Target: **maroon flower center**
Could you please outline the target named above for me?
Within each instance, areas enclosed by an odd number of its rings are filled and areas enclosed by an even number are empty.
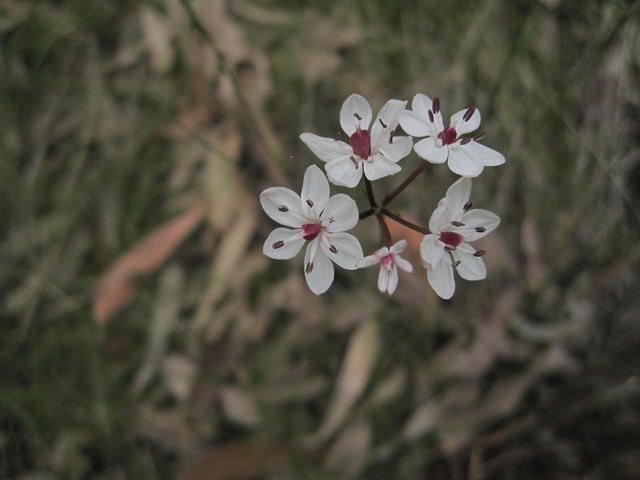
[[[439,239],[444,243],[449,246],[456,247],[464,240],[463,236],[455,232],[447,232],[441,232]]]
[[[383,257],[381,260],[382,265],[383,265],[388,268],[392,265],[393,265],[394,261],[393,254],[390,253]]]
[[[368,130],[362,130],[359,128],[357,128],[356,132],[350,136],[350,142],[353,150],[355,154],[362,158],[366,160],[369,156],[371,152],[371,146],[370,135]]]
[[[322,230],[322,224],[305,224],[302,226],[303,236],[304,239],[309,241],[315,239]]]
[[[455,142],[457,135],[456,129],[450,126],[438,134],[438,138],[440,138],[444,146],[445,145],[449,145]]]

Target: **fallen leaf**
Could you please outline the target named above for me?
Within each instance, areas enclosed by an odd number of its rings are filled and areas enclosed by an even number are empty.
[[[340,436],[330,449],[325,461],[325,467],[333,471],[343,473],[354,477],[360,474],[366,465],[367,456],[371,440],[371,428],[367,422],[362,421],[349,426]]]
[[[333,434],[343,423],[347,417],[353,405],[367,385],[376,357],[378,346],[378,331],[376,323],[370,320],[366,320],[361,324],[352,337],[345,356],[334,393],[326,416],[317,434],[309,440],[310,444],[323,441]]]
[[[151,233],[127,252],[121,256],[103,276],[98,286],[94,299],[93,312],[96,322],[101,325],[105,324],[108,319],[124,307],[132,298],[135,291],[135,276],[152,272],[170,256],[173,252],[198,225],[204,217],[207,208],[202,204],[197,204],[187,211]]]
[[[251,427],[257,425],[261,420],[259,412],[253,398],[249,396],[246,392],[235,387],[227,387],[222,390],[220,397],[222,403],[222,407],[225,414],[229,419],[239,424]]]
[[[240,441],[210,448],[190,462],[184,467],[179,479],[184,480],[248,480],[254,478],[266,468],[287,462],[292,453],[288,447],[274,443],[256,443],[245,441]]]

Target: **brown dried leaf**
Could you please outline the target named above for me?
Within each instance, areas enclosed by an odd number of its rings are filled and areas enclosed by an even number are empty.
[[[103,276],[99,284],[94,298],[93,311],[94,317],[97,323],[102,325],[114,314],[124,307],[131,299],[135,291],[135,276],[152,272],[169,257],[173,252],[198,225],[204,217],[207,208],[202,204],[196,204],[190,209],[148,235],[141,241],[120,257]]]
[[[267,468],[286,462],[292,454],[291,450],[285,446],[274,443],[255,443],[244,441],[240,441],[208,449],[187,465],[179,476],[180,480],[247,480],[255,477]]]

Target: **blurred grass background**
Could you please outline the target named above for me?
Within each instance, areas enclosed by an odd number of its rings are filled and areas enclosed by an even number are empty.
[[[4,0],[0,6],[0,257],[0,478],[33,480],[61,478],[328,479],[640,478],[640,332],[638,203],[640,194],[640,3],[632,1],[324,1],[262,0],[36,1]],[[353,91],[365,95],[377,110],[387,98],[411,99],[417,91],[441,98],[445,117],[472,103],[481,108],[486,144],[506,154],[507,165],[486,170],[474,184],[473,203],[498,213],[504,222],[482,245],[490,274],[484,283],[458,283],[454,300],[443,303],[430,291],[414,251],[414,275],[401,275],[399,291],[390,299],[377,294],[374,271],[338,273],[332,290],[318,299],[305,288],[301,260],[274,262],[261,256],[261,243],[273,226],[257,204],[258,193],[267,186],[286,185],[298,190],[305,167],[317,161],[296,137],[304,130],[331,137],[337,131],[340,103]],[[433,166],[394,207],[423,223],[455,177],[445,167]],[[375,221],[366,219],[355,230],[367,253],[378,247]],[[421,161],[413,154],[402,161],[405,173],[373,184],[381,196]],[[353,192],[364,209],[364,194]]]

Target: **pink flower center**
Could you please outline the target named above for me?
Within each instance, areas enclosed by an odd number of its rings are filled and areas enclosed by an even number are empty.
[[[393,253],[392,255],[391,253],[383,257],[381,260],[382,265],[386,267],[386,268],[390,268],[394,263]]]
[[[353,150],[355,154],[362,158],[366,160],[369,156],[371,152],[371,146],[370,135],[368,130],[362,130],[359,128],[357,128],[356,132],[350,136],[350,142]]]
[[[455,232],[447,232],[441,232],[439,239],[444,243],[449,246],[456,247],[464,240],[463,236]]]
[[[308,241],[312,240],[316,238],[323,228],[321,224],[304,224],[302,227],[303,234],[303,238]]]
[[[456,129],[450,126],[438,134],[438,138],[440,138],[444,146],[445,145],[449,145],[455,142],[457,135]]]

